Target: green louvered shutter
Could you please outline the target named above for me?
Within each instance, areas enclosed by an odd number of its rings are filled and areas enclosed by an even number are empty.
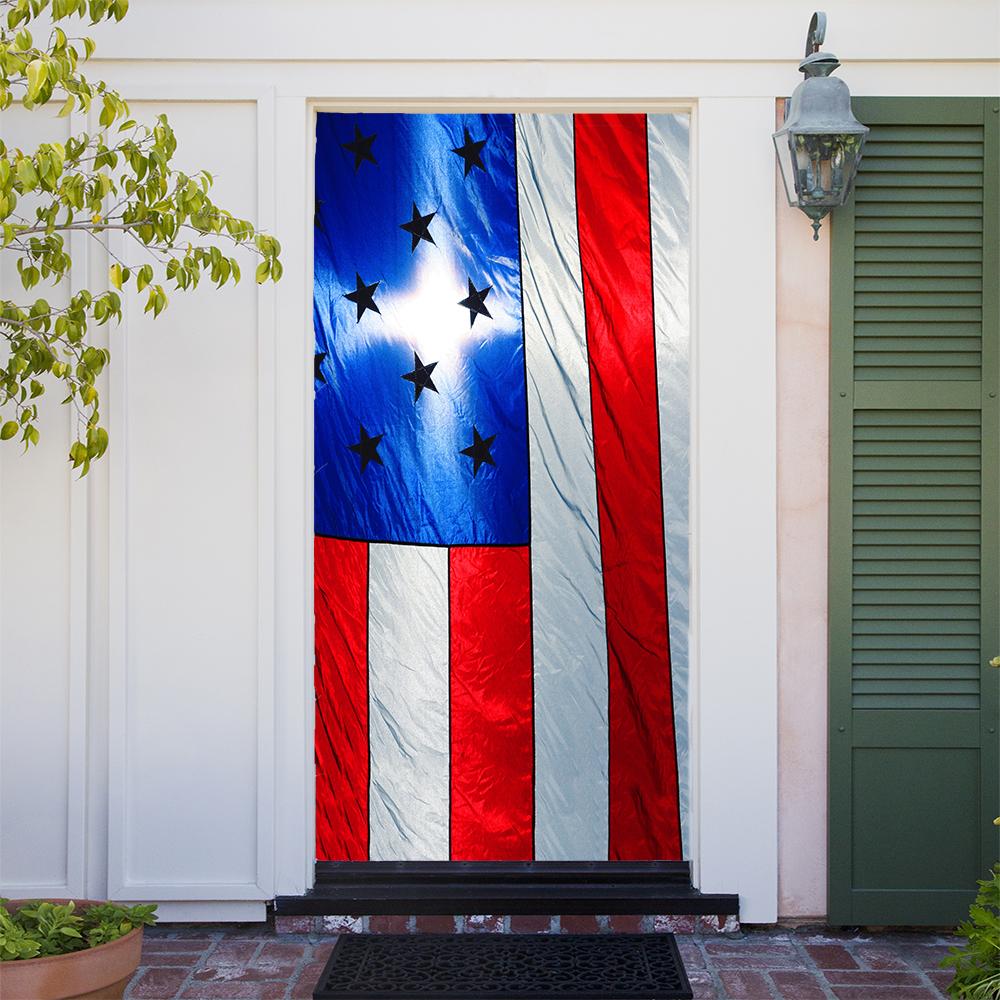
[[[830,922],[837,924],[950,924],[964,916],[979,879],[999,854],[994,818],[1000,811],[998,788],[998,674],[987,662],[998,651],[998,560],[1000,516],[998,406],[1000,363],[998,176],[998,99],[857,99],[854,113],[871,128],[852,204],[833,217],[832,292],[830,583]]]

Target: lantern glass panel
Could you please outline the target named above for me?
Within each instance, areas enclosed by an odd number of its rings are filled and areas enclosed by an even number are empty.
[[[791,207],[799,207],[799,200],[795,185],[796,172],[794,164],[794,156],[792,150],[793,141],[789,133],[785,129],[773,134],[773,139],[782,180],[788,202]]]
[[[859,164],[863,136],[849,133],[821,134],[781,130],[775,134],[774,141],[782,178],[790,206],[802,208],[834,208],[844,204],[851,192]]]
[[[790,137],[794,158],[800,207],[833,208],[844,204],[849,194],[858,164],[860,149],[860,142],[857,136],[841,134],[816,134],[791,132]]]

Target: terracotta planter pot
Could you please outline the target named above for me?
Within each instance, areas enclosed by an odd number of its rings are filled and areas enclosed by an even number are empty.
[[[119,1000],[140,962],[142,931],[141,926],[116,941],[70,954],[32,959],[0,962],[0,996],[5,1000]],[[79,911],[94,904],[93,900],[74,900]],[[13,910],[28,900],[13,900],[6,905]],[[66,899],[58,899],[51,902],[66,903]]]

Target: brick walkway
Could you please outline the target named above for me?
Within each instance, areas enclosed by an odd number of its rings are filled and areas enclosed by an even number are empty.
[[[749,930],[731,935],[678,934],[678,942],[696,997],[729,1000],[932,1000],[942,996],[951,975],[936,968],[952,939],[934,934],[897,932],[844,934],[811,930],[766,930]],[[172,1000],[176,998],[213,998],[219,1000],[287,1000],[308,997],[336,939],[330,935],[270,932],[262,925],[169,925],[147,931],[141,967],[125,996],[131,1000]],[[482,919],[469,922],[467,930],[497,929]]]

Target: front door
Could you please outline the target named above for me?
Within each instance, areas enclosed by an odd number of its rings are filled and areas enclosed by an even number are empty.
[[[328,114],[317,120],[315,235],[315,543],[317,859],[336,861],[613,861],[683,859],[688,811],[687,702],[689,407],[688,400],[689,136],[688,115]]]

